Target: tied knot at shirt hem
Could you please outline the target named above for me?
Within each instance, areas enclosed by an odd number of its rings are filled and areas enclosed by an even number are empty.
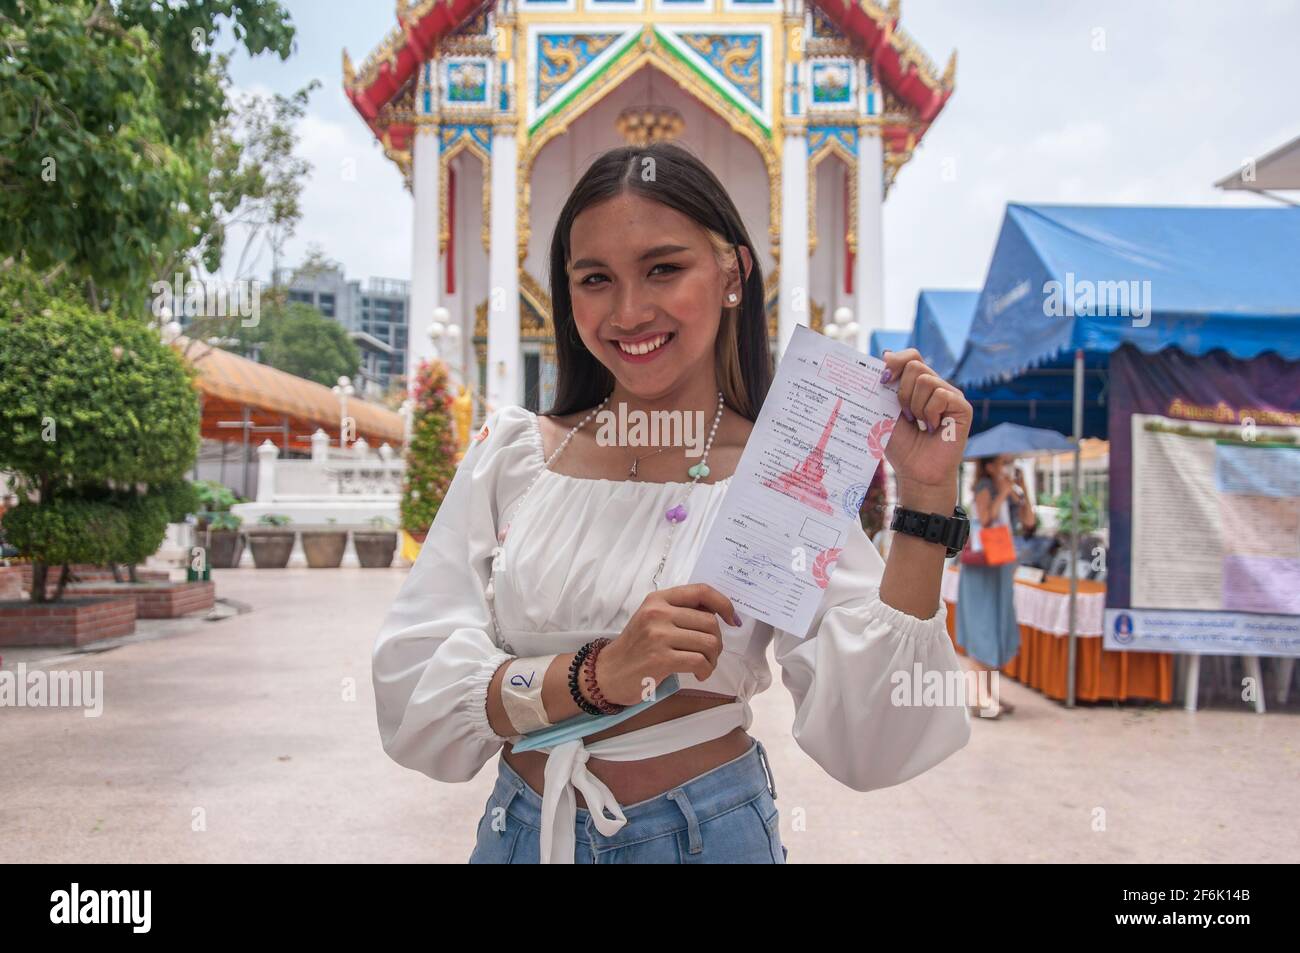
[[[549,758],[545,767],[540,842],[540,863],[573,864],[576,844],[576,790],[582,793],[593,824],[602,835],[612,838],[626,825],[627,819],[619,803],[607,786],[587,769],[590,757],[614,761],[638,761],[667,754],[721,737],[737,727],[748,728],[753,716],[746,702],[737,701],[585,745],[581,738],[545,750]]]

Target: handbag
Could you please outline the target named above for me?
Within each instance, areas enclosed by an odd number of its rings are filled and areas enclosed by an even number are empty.
[[[997,566],[1015,562],[1017,558],[1010,528],[1004,524],[990,527],[979,527],[973,526],[966,545],[960,555],[960,562],[965,565],[984,566]]]
[[[998,566],[1016,562],[1016,553],[1010,527],[1005,525],[1000,525],[980,529],[979,535],[986,566]]]
[[[981,527],[973,512],[970,518],[970,527],[967,541],[958,558],[962,565],[988,566],[987,559],[982,547],[981,534]]]
[[[978,531],[970,535],[966,545],[961,552],[959,558],[962,565],[987,566],[988,564],[986,555],[983,549],[978,549],[972,548],[971,542],[978,539]]]

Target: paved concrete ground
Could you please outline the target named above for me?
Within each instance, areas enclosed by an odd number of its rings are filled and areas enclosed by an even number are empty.
[[[1,650],[4,666],[102,670],[106,700],[102,718],[64,709],[0,708],[0,862],[329,861],[464,861],[494,773],[494,762],[469,784],[441,785],[391,762],[379,746],[370,682],[370,652],[379,622],[403,579],[403,570],[242,570],[215,571],[219,595],[246,603],[253,611],[221,621],[142,622],[139,637],[106,652],[52,657],[50,650]],[[896,788],[859,795],[829,778],[789,738],[792,704],[779,680],[755,701],[755,733],[770,750],[790,862],[1300,861],[1300,835],[1293,815],[1300,778],[1300,722],[1295,709],[1258,716],[1242,707],[1187,712],[1145,706],[1064,708],[1009,680],[1002,681],[1018,711],[997,721],[975,721],[971,745],[929,773]],[[807,829],[792,830],[794,808],[801,808]]]

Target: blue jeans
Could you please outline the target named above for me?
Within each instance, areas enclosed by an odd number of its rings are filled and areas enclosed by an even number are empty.
[[[580,807],[576,813],[575,863],[591,864],[636,863],[786,863],[786,848],[781,844],[775,788],[763,746],[756,739],[748,752],[653,798],[622,808],[628,823],[614,836],[606,837],[593,827],[588,810]],[[535,864],[539,862],[542,799],[501,757],[496,784],[478,826],[477,842],[468,862],[476,864]]]

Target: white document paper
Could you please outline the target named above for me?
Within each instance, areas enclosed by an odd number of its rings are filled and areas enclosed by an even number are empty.
[[[709,584],[730,598],[738,610],[801,638],[806,637],[838,558],[846,542],[900,412],[896,381],[881,385],[884,362],[799,325],[792,336],[738,466],[689,580]]]

